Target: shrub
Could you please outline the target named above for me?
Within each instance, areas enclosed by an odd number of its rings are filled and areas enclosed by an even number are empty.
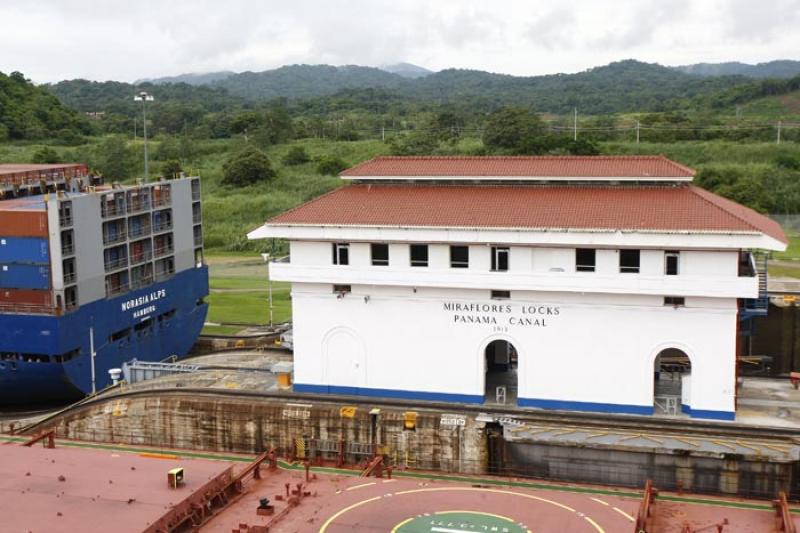
[[[170,178],[174,177],[180,174],[183,170],[181,165],[179,161],[174,159],[165,161],[162,165],[161,172],[163,176]]]
[[[348,168],[348,164],[340,158],[332,155],[327,155],[320,158],[317,163],[317,172],[322,175],[336,175]]]
[[[60,162],[60,156],[56,151],[49,147],[43,147],[34,153],[32,160],[33,163],[42,164],[51,164]]]
[[[271,179],[275,176],[275,172],[271,164],[269,157],[262,151],[251,145],[246,145],[245,147],[228,158],[223,165],[223,178],[222,182],[227,185],[247,185]]]
[[[283,158],[283,164],[290,166],[294,166],[306,163],[310,161],[310,158],[304,147],[300,146],[293,146]]]

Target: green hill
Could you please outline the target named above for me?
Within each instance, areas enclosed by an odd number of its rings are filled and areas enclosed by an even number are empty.
[[[0,72],[0,141],[7,139],[18,140],[26,140],[50,138],[59,138],[66,141],[72,141],[81,136],[91,132],[91,125],[85,117],[64,105],[54,96],[45,89],[34,85],[19,72],[12,72],[9,76]]]

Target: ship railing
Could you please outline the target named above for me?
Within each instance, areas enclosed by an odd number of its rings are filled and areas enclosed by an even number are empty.
[[[193,213],[193,218],[192,216],[193,224],[200,224],[202,221],[202,217],[201,213]]]
[[[162,281],[167,279],[174,275],[175,271],[174,269],[170,269],[160,272],[156,272],[155,277],[156,281]]]
[[[116,259],[105,261],[105,271],[107,272],[118,269],[122,268],[127,267],[128,263],[128,257],[121,257]]]
[[[149,249],[145,251],[137,254],[131,254],[131,264],[133,265],[149,261],[152,259],[153,255]]]
[[[75,272],[71,272],[69,273],[65,273],[63,276],[63,280],[64,284],[72,284],[76,282],[77,276]]]
[[[104,234],[103,239],[104,245],[108,245],[123,242],[127,239],[127,234],[124,230],[114,234]]]
[[[171,194],[163,194],[153,199],[153,207],[159,207],[169,205],[171,201]]]
[[[73,217],[70,215],[61,215],[59,218],[59,222],[61,227],[71,227],[73,224]]]
[[[201,199],[201,193],[198,186],[197,190],[193,185],[192,189],[191,198],[192,196],[192,201],[200,201]]]
[[[173,253],[174,249],[175,248],[171,245],[166,245],[168,246],[164,246],[156,248],[154,254],[155,257],[161,257]]]
[[[116,285],[106,284],[106,290],[107,296],[111,296],[121,294],[128,291],[130,287],[125,283]]]
[[[75,244],[62,244],[62,256],[66,256],[73,255],[75,250],[74,245]]]
[[[140,226],[136,228],[129,231],[129,237],[132,239],[149,235],[151,233],[151,229],[150,225],[143,225],[145,226]]]
[[[145,276],[141,278],[133,280],[130,285],[130,288],[133,290],[147,286],[153,283],[153,275],[148,275],[150,276]]]
[[[128,210],[129,214],[136,213],[143,211],[149,210],[151,206],[151,202],[148,200],[143,200],[141,201],[134,201],[128,202]]]
[[[194,237],[194,246],[202,246],[203,244],[203,238],[202,234],[195,234]]]
[[[58,315],[60,310],[57,307],[50,305],[33,304],[11,303],[0,303],[0,314],[28,314],[51,315]]]
[[[164,221],[156,223],[153,226],[153,231],[154,233],[171,230],[172,228],[172,222],[173,221],[169,220],[168,221]]]
[[[119,215],[123,215],[125,212],[125,204],[109,203],[103,203],[101,210],[103,218],[106,218]]]

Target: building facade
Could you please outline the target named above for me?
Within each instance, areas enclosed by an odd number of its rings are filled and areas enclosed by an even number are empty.
[[[666,413],[718,419],[734,419],[738,323],[747,304],[759,298],[759,276],[751,250],[784,250],[787,240],[778,225],[762,215],[690,184],[694,171],[661,157],[378,157],[341,174],[349,184],[276,217],[249,234],[250,238],[281,238],[290,241],[290,260],[270,264],[272,280],[292,282],[296,391],[480,403],[511,403],[527,407],[639,414]]]

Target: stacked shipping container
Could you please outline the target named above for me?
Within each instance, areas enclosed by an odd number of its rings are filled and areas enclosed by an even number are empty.
[[[47,215],[45,209],[19,209],[18,201],[11,200],[0,205],[0,310],[17,308],[26,309],[34,308],[52,309],[52,298]]]

